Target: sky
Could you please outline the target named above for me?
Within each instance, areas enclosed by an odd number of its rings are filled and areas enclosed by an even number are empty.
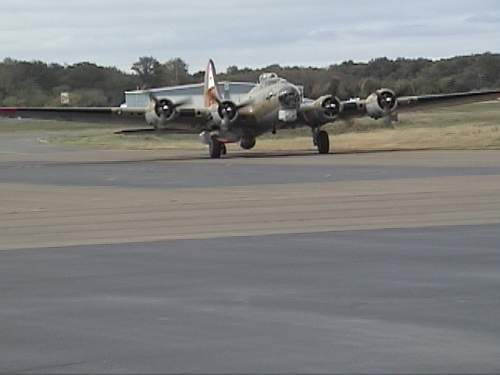
[[[188,63],[192,72],[203,70],[209,58],[213,58],[221,71],[232,65],[243,67],[263,67],[271,64],[313,66],[321,67],[347,60],[366,61],[378,57],[424,57],[433,59],[484,52],[500,52],[500,1],[496,0],[404,0],[367,1],[363,0],[251,0],[247,1],[233,0],[134,0],[19,0],[0,2],[0,60],[6,57],[24,60],[36,60],[69,64],[86,61],[108,66],[116,66],[127,72],[139,56],[153,56],[162,62],[174,57],[180,57]]]

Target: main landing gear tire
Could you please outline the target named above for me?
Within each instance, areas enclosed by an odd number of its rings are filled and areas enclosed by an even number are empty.
[[[215,159],[219,159],[224,152],[226,148],[224,144],[219,141],[216,137],[211,137],[209,145],[209,152],[210,158]]]
[[[256,144],[256,140],[255,137],[245,137],[241,139],[240,143],[240,147],[245,150],[250,150],[254,148]]]
[[[315,141],[319,154],[328,154],[330,151],[330,145],[329,136],[327,132],[323,130],[317,133]]]

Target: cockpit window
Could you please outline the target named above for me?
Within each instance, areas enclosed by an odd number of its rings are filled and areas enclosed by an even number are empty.
[[[297,108],[300,102],[300,97],[301,99],[300,93],[295,89],[291,87],[280,91],[279,98],[279,100],[281,104],[284,108],[291,108],[289,109]]]

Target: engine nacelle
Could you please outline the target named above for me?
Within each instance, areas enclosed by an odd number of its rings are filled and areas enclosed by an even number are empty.
[[[221,120],[227,119],[230,123],[232,123],[236,121],[238,117],[239,112],[238,107],[234,102],[230,101],[225,101],[221,102],[218,108],[218,114]]]
[[[397,109],[398,103],[397,97],[393,90],[386,89],[380,89],[374,93],[369,96],[365,101],[366,111],[369,116],[374,119],[379,119],[387,116],[394,112]]]
[[[177,107],[171,100],[167,99],[158,99],[160,100],[153,101],[150,107],[146,112],[146,122],[151,125],[158,127],[165,125],[169,122],[175,119],[178,113],[176,109]]]
[[[319,106],[325,119],[334,121],[343,110],[342,103],[339,98],[331,95],[327,95],[320,98],[316,101],[318,107]]]
[[[331,121],[333,122],[340,114],[343,110],[343,105],[339,98],[331,95],[327,95],[319,98],[313,102],[311,107],[304,112],[304,116],[309,123],[314,124],[318,123],[323,123]]]

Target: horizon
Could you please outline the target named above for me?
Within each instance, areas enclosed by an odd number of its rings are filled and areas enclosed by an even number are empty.
[[[322,66],[308,65],[299,65],[272,63],[265,66],[238,66],[235,64],[230,64],[223,69],[218,66],[216,60],[208,57],[206,61],[213,60],[218,74],[227,74],[227,69],[232,66],[236,66],[241,70],[246,69],[257,70],[263,70],[269,67],[278,66],[285,69],[298,67],[304,69],[310,68],[321,69],[327,69],[332,66],[338,66],[348,62],[351,62],[355,64],[368,64],[372,61],[380,59],[388,59],[389,61],[406,60],[426,60],[434,62],[450,60],[457,58],[479,56],[490,54],[494,56],[496,55],[500,55],[500,52],[486,51],[476,53],[464,54],[435,58],[422,56],[418,57],[407,57],[401,56],[393,58],[385,56],[377,56],[365,61],[349,59],[337,62],[333,62],[327,65]],[[136,74],[130,69],[124,70],[118,66],[101,64],[95,61],[84,60],[71,63],[52,61],[46,61],[39,59],[26,60],[22,59],[17,59],[7,56],[2,58],[1,63],[5,63],[8,59],[18,62],[34,63],[39,62],[49,65],[55,64],[67,67],[85,63],[91,64],[103,68],[114,68],[119,70],[126,74]],[[171,59],[178,58],[182,59],[189,67],[189,74],[193,75],[204,71],[204,69],[200,70],[192,70],[189,62],[182,57],[174,57],[168,58],[164,61],[158,59],[159,62],[163,64]],[[138,60],[142,56],[138,56],[136,60],[130,63],[130,67]]]

